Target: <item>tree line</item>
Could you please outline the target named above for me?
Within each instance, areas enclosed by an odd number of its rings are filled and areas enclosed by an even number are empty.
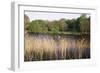
[[[89,33],[90,31],[90,17],[86,17],[85,13],[84,15],[83,13],[81,16],[75,19],[68,19],[62,18],[58,20],[53,20],[53,21],[38,19],[39,20],[34,20],[30,22],[29,17],[26,15],[24,15],[24,19],[25,29],[27,32],[36,33],[64,33],[71,32],[76,33],[74,32],[83,33]]]

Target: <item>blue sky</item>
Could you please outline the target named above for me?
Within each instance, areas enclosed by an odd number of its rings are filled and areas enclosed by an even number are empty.
[[[25,14],[30,18],[30,21],[38,19],[47,20],[51,21],[54,20],[58,20],[62,18],[69,19],[71,19],[80,17],[81,14],[69,13],[55,13],[41,12],[34,12],[30,11],[32,12],[26,11],[25,10]],[[89,16],[88,14],[87,16]]]

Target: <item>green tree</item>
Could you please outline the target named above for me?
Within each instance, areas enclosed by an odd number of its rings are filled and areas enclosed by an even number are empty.
[[[67,23],[68,27],[66,30],[66,31],[75,32],[77,31],[77,27],[76,20],[74,19],[70,20],[66,20],[66,25]]]
[[[26,31],[27,29],[27,28],[29,25],[30,21],[29,17],[25,14],[24,15],[24,27]]]
[[[51,25],[51,29],[50,27],[51,31],[51,32],[56,33],[60,32],[59,31],[59,22],[57,21],[52,21],[50,25]]]
[[[29,28],[29,32],[39,33],[43,32],[47,32],[47,28],[45,22],[42,20],[36,20],[32,21],[29,25],[28,30]]]
[[[67,28],[68,27],[66,23],[66,19],[63,18],[59,20],[59,31],[65,31]]]
[[[79,19],[80,23],[80,31],[83,32],[90,32],[90,18],[87,18],[85,14],[81,15]]]

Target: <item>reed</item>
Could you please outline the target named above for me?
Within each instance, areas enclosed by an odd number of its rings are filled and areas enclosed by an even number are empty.
[[[24,61],[33,61],[48,60],[54,60],[69,59],[79,59],[86,58],[90,58],[90,45],[89,38],[83,37],[84,38],[79,38],[73,37],[73,38],[65,36],[63,37],[64,36],[60,36],[60,38],[56,37],[56,39],[54,36],[48,35],[31,35],[33,36],[28,35],[27,38],[25,35],[25,41],[24,56]]]

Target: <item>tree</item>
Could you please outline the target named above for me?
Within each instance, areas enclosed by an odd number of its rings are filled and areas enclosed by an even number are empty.
[[[35,20],[30,23],[28,29],[29,27],[29,32],[39,33],[43,32],[47,32],[47,28],[45,22],[42,20]]]
[[[48,33],[49,32],[54,33],[69,32],[90,32],[90,17],[86,17],[86,15],[82,15],[76,19],[65,19],[63,18],[59,20],[55,20],[51,21],[38,19],[39,20],[34,20],[31,22],[29,22],[29,20],[27,16],[24,17],[28,19],[25,19],[25,23],[24,21],[25,25],[26,28],[27,26],[27,30],[28,32],[37,33]]]
[[[59,20],[59,31],[65,31],[67,28],[68,27],[66,23],[66,19],[63,18]]]
[[[74,19],[70,20],[66,20],[66,24],[68,24],[68,29],[67,27],[66,31],[75,32],[77,31],[76,27],[77,23],[76,25],[76,20]]]
[[[80,18],[79,16],[76,20],[76,26],[77,32],[80,32],[80,19],[78,18]]]
[[[30,21],[29,17],[25,14],[24,15],[24,27],[26,31],[27,29],[27,28],[29,25]]]
[[[90,18],[87,18],[85,14],[81,15],[79,19],[80,23],[80,31],[83,32],[90,32]]]
[[[57,21],[52,21],[50,25],[51,25],[51,29],[50,27],[51,32],[56,33],[60,32],[59,31],[59,22]]]

